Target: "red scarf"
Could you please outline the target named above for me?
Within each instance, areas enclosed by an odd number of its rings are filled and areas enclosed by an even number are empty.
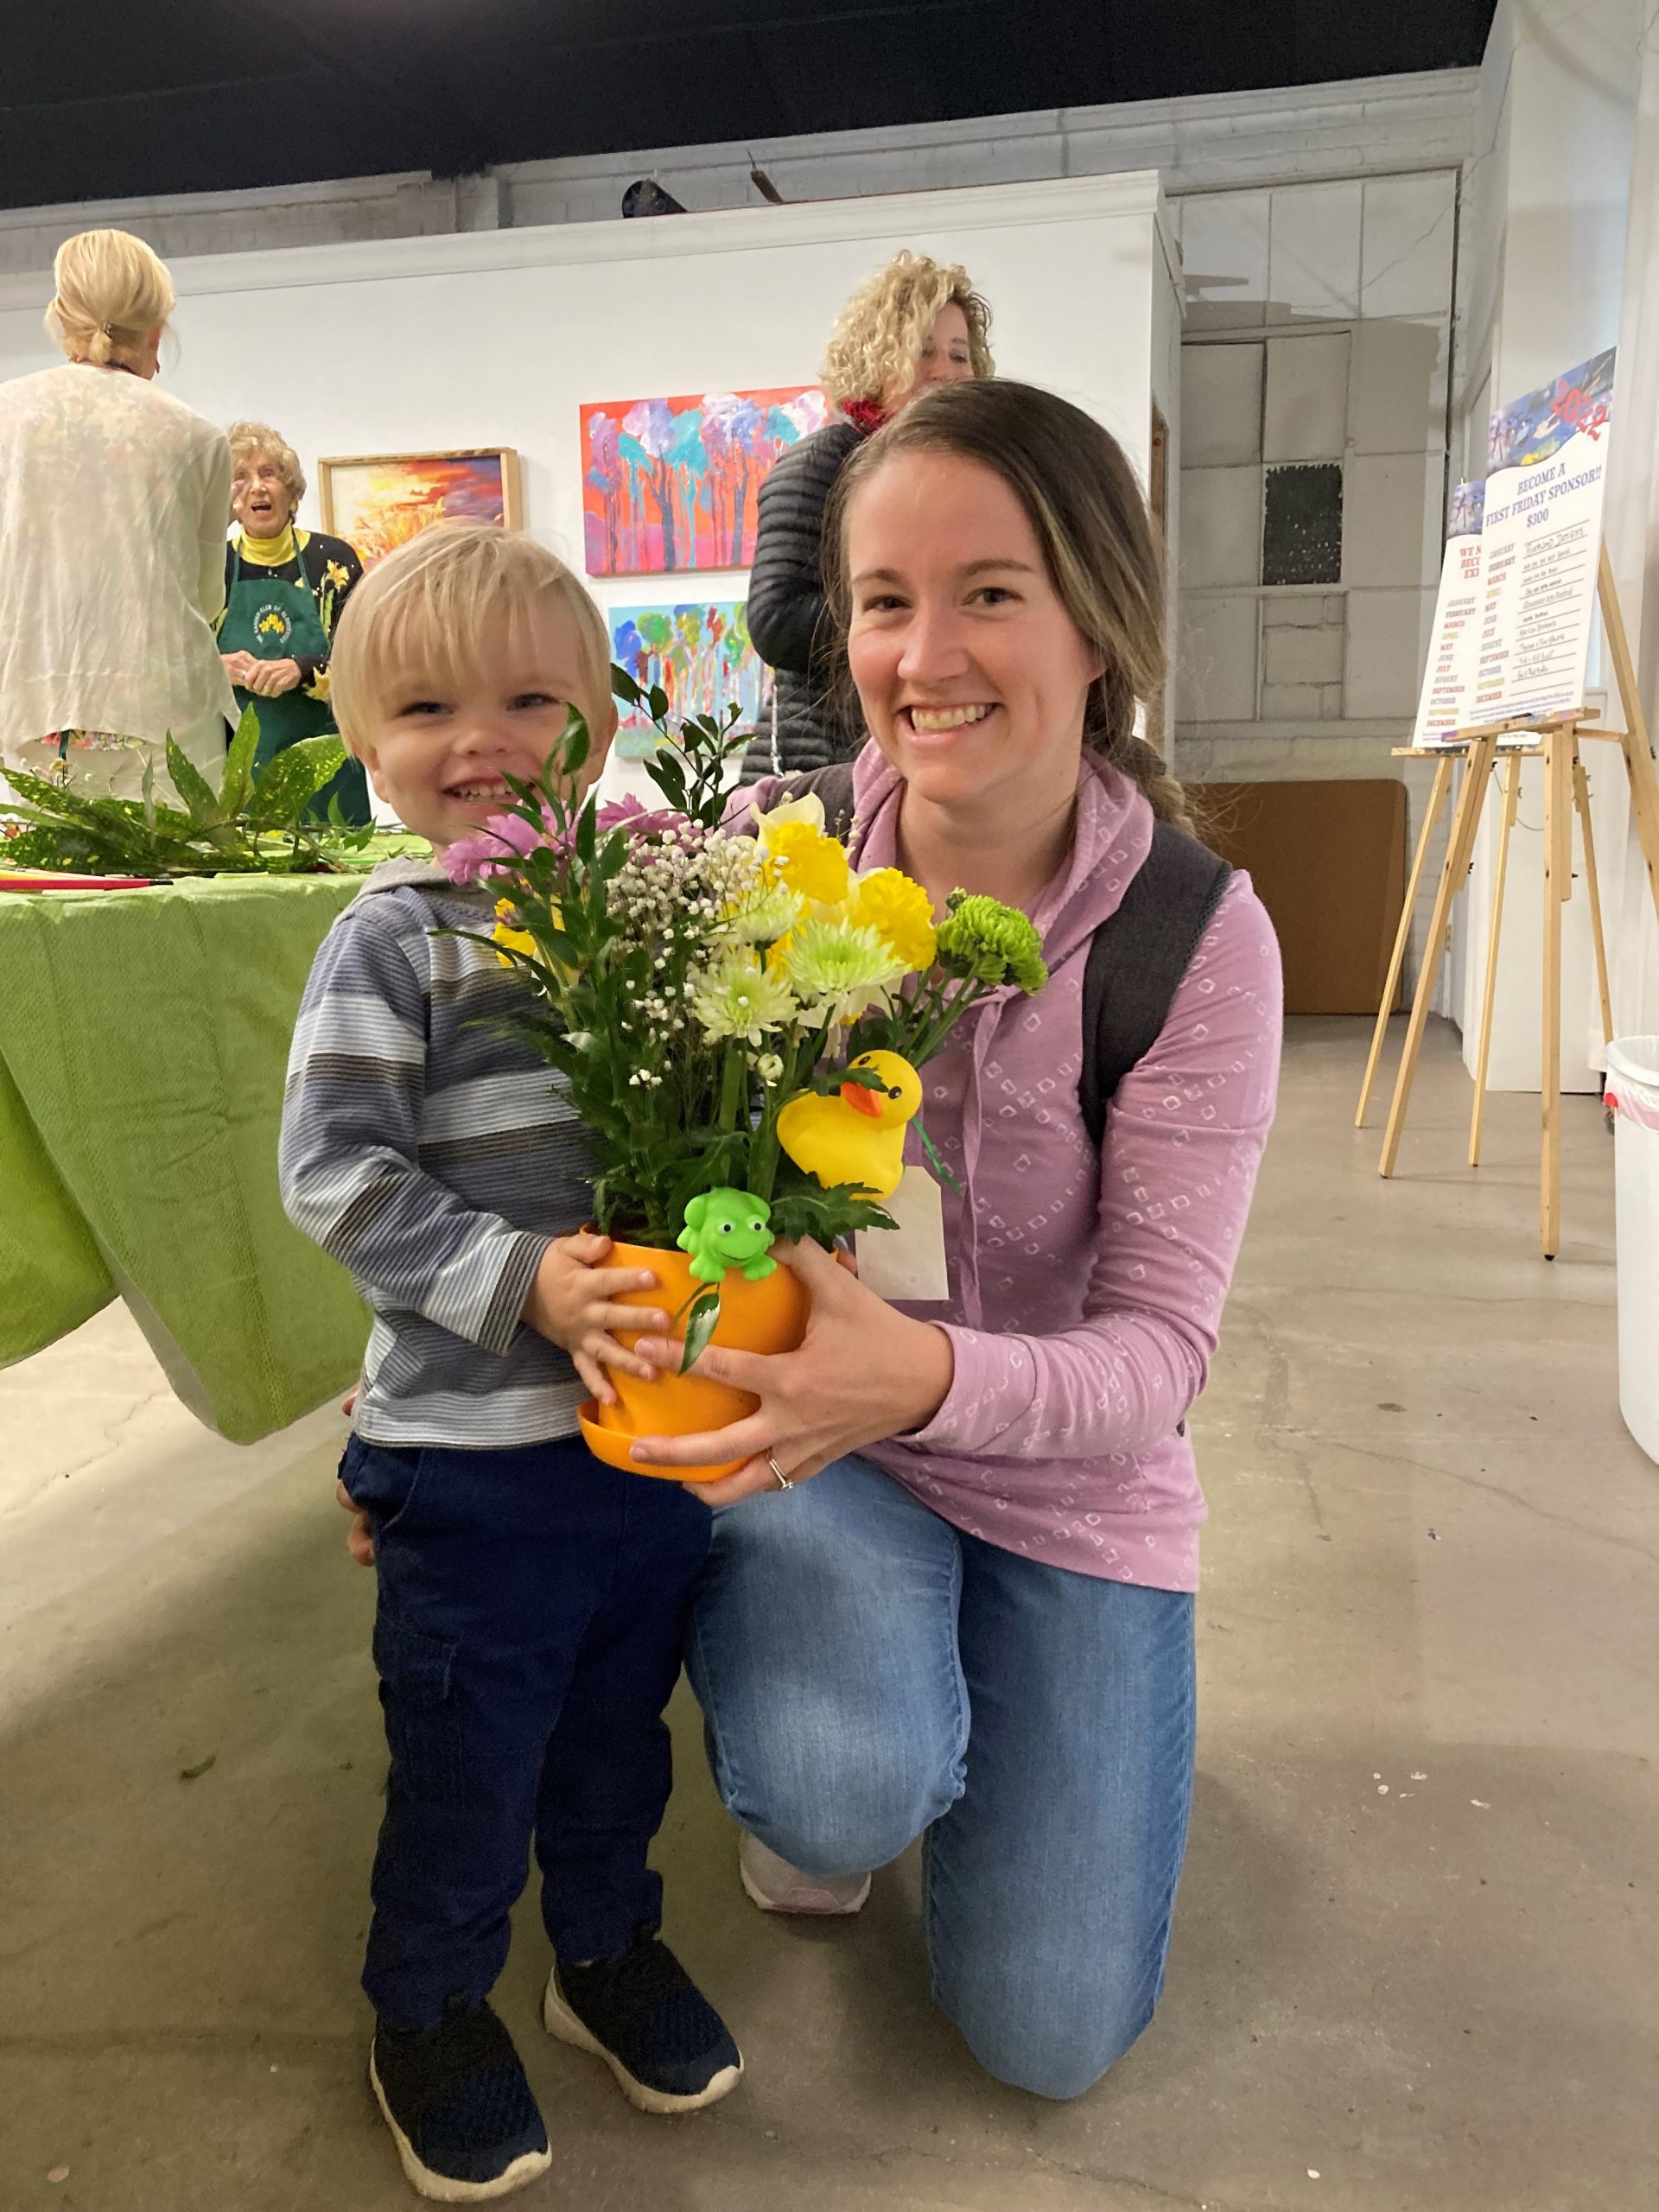
[[[842,411],[865,437],[871,435],[891,419],[891,411],[875,399],[860,398],[845,403]]]

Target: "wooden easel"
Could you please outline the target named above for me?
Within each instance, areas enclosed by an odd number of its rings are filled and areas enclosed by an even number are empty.
[[[1599,558],[1599,601],[1626,725],[1622,732],[1595,728],[1593,709],[1461,728],[1440,747],[1397,748],[1396,757],[1436,760],[1436,773],[1421,829],[1360,1094],[1356,1125],[1363,1126],[1407,948],[1415,896],[1458,760],[1464,767],[1385,1133],[1378,1173],[1388,1179],[1394,1172],[1423,1037],[1446,945],[1452,906],[1470,871],[1489,784],[1502,751],[1504,775],[1468,1157],[1478,1165],[1510,835],[1518,804],[1521,759],[1537,758],[1544,763],[1544,932],[1542,953],[1541,1243],[1545,1258],[1554,1258],[1560,1238],[1560,1046],[1562,908],[1572,894],[1573,813],[1581,823],[1604,1035],[1611,1039],[1613,1025],[1586,775],[1580,747],[1591,739],[1620,745],[1629,783],[1631,806],[1656,915],[1659,912],[1659,785],[1608,556],[1604,547]],[[1527,742],[1503,745],[1524,731]]]

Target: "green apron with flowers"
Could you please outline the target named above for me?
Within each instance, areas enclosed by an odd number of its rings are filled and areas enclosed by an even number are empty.
[[[238,543],[234,573],[219,633],[219,652],[249,652],[255,658],[273,661],[293,658],[327,660],[331,646],[311,587],[245,563]],[[335,734],[331,703],[311,696],[302,682],[280,696],[265,698],[236,687],[238,709],[252,704],[260,727],[255,767],[261,766],[289,746],[311,737]],[[372,818],[366,781],[361,763],[350,758],[308,810],[324,817],[335,797],[346,820],[365,824]],[[296,554],[305,574],[296,531]]]

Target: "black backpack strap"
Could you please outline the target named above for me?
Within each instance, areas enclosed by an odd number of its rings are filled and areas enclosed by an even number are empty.
[[[1233,870],[1218,855],[1166,822],[1155,823],[1151,848],[1116,911],[1094,932],[1083,978],[1083,1064],[1077,1088],[1083,1118],[1096,1147],[1103,1141],[1107,1110],[1123,1076],[1150,1052],[1167,1018],[1173,997],[1225,889]]]
[[[852,829],[855,811],[853,761],[834,761],[824,767],[785,777],[781,780],[778,803],[817,794],[823,804],[827,834],[838,840],[844,840]]]

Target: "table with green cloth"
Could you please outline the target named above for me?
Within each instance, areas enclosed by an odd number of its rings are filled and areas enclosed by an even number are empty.
[[[0,894],[0,1366],[26,1357],[79,1325],[118,1294],[126,1300],[182,1402],[228,1440],[250,1443],[291,1421],[354,1381],[368,1320],[346,1274],[289,1224],[279,1200],[277,1141],[286,1060],[300,997],[315,950],[362,877],[231,875],[130,891]]]

